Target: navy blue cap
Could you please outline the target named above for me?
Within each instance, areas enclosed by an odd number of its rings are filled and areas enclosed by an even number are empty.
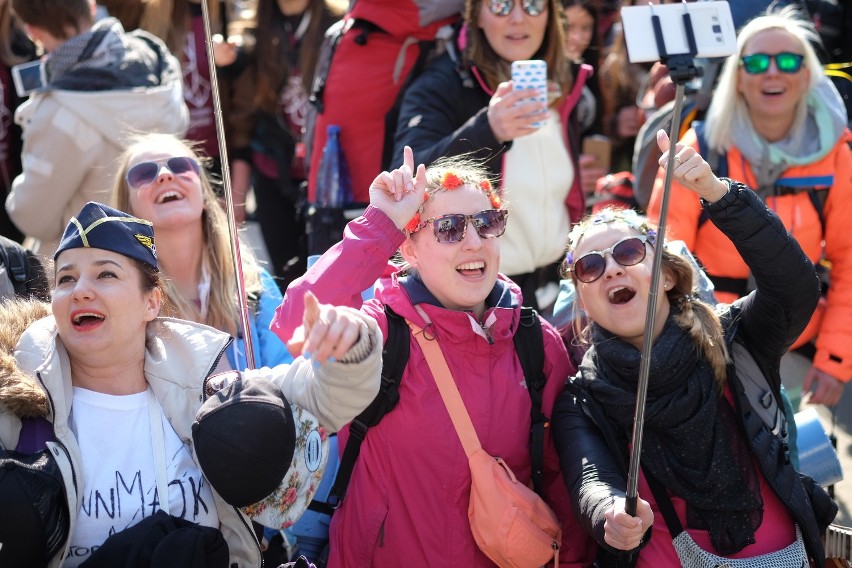
[[[97,202],[88,202],[76,217],[72,217],[66,228],[58,248],[54,255],[54,261],[64,250],[76,248],[96,248],[111,251],[143,262],[158,270],[158,266],[152,222],[134,217],[128,214]]]

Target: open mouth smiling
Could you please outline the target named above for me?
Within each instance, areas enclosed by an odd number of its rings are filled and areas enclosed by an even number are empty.
[[[101,322],[105,319],[101,314],[90,312],[81,312],[76,314],[72,318],[72,324],[76,327],[89,327]]]
[[[627,287],[617,287],[612,289],[608,292],[608,296],[610,303],[617,305],[625,304],[635,297],[636,293],[634,289]]]
[[[158,197],[157,202],[159,204],[175,201],[182,200],[184,197],[175,191],[166,191]]]
[[[460,264],[456,269],[456,271],[465,276],[476,276],[480,275],[484,272],[485,268],[485,263],[482,261],[477,261],[473,262],[469,262]]]

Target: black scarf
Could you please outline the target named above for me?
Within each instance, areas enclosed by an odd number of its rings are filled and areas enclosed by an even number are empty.
[[[714,547],[720,555],[732,554],[755,542],[754,531],[761,523],[763,507],[758,480],[749,450],[730,406],[717,389],[711,367],[687,333],[673,321],[678,311],[673,307],[664,329],[652,348],[643,437],[641,464],[673,494],[687,501],[687,527],[708,530]],[[632,434],[641,352],[598,326],[593,326],[593,346],[587,353],[580,367],[579,383],[603,409],[608,418],[627,440]]]

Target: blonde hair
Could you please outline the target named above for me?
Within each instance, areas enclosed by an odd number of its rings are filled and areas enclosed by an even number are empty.
[[[510,80],[509,65],[498,56],[488,41],[483,31],[478,24],[479,14],[482,9],[483,0],[466,0],[465,17],[467,32],[467,44],[464,55],[467,64],[475,66],[482,76],[488,88],[495,89],[499,83]],[[548,20],[542,43],[531,59],[543,59],[547,64],[548,78],[560,85],[562,96],[552,104],[556,105],[569,94],[573,81],[571,69],[564,51],[564,16],[561,2],[554,0],[547,0]]]
[[[674,285],[666,293],[669,304],[679,306],[680,313],[675,316],[675,323],[687,332],[711,365],[717,386],[721,392],[727,381],[727,366],[730,360],[718,314],[707,304],[697,299],[697,276],[692,264],[689,260],[660,246],[664,241],[647,218],[630,209],[616,209],[608,207],[581,220],[570,233],[566,257],[559,268],[563,278],[569,278],[577,285],[572,271],[573,253],[585,233],[590,227],[606,223],[619,222],[648,237],[648,242],[656,251],[662,250],[662,269],[672,275]],[[574,313],[573,324],[576,338],[582,343],[591,344],[590,321],[581,314],[579,302],[575,301],[573,305]]]
[[[798,42],[804,56],[804,65],[810,72],[810,81],[808,87],[809,94],[824,77],[822,67],[812,43],[820,41],[812,23],[804,19],[794,6],[787,6],[779,10],[769,9],[765,15],[754,18],[740,30],[737,39],[737,52],[727,58],[721,72],[712,102],[708,109],[705,122],[708,146],[719,153],[727,152],[734,144],[733,129],[735,123],[747,121],[749,114],[744,100],[737,87],[740,59],[750,41],[760,33],[770,30],[781,30],[791,35]],[[793,131],[802,125],[807,115],[807,94],[799,102],[796,108],[796,116],[790,130]]]
[[[226,214],[217,197],[210,179],[204,168],[199,176],[201,185],[203,204],[202,218],[205,246],[202,254],[209,268],[211,281],[207,317],[203,321],[199,308],[191,299],[184,297],[172,280],[166,277],[164,288],[167,303],[164,311],[169,315],[205,324],[236,336],[240,321],[240,314],[236,283],[236,275]],[[113,203],[116,208],[134,214],[130,201],[130,189],[125,180],[131,157],[141,151],[182,146],[192,157],[204,163],[198,152],[196,143],[167,134],[144,134],[134,139],[121,157],[113,191]],[[261,291],[260,267],[248,247],[243,247],[241,251],[244,286],[247,296],[256,303]]]

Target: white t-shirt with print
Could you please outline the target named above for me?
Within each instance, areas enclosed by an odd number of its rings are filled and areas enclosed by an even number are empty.
[[[70,427],[76,435],[82,456],[82,474],[77,477],[81,484],[82,506],[78,513],[74,532],[70,538],[70,551],[62,567],[74,568],[84,561],[111,535],[132,526],[160,509],[157,491],[147,392],[122,396],[114,396],[74,387]],[[159,408],[158,413],[163,428],[169,496],[170,514],[202,525],[218,527],[218,517],[210,486],[193,459],[189,449],[180,439]]]

